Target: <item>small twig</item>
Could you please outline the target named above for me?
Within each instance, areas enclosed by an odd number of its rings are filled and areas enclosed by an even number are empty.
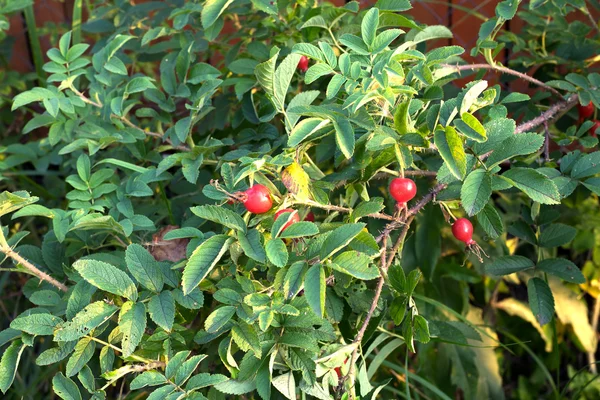
[[[406,216],[407,218],[416,214],[427,204],[434,199],[436,195],[447,187],[447,184],[441,183],[435,186],[428,194],[424,196],[411,208],[407,211]],[[375,240],[379,243],[386,236],[396,229],[405,224],[404,222],[395,221],[388,224],[382,232]]]
[[[32,274],[42,281],[45,281],[51,284],[60,290],[66,292],[68,291],[68,287],[62,283],[53,278],[46,273],[40,270],[35,266],[16,252],[11,248],[2,247],[0,250],[2,252],[7,256],[11,258],[26,269]]]
[[[482,63],[482,64],[454,65],[446,64],[442,64],[442,67],[451,68],[457,71],[484,69],[492,70],[506,74],[516,76],[520,78],[543,88],[559,96],[563,96],[559,91],[552,87],[539,80],[528,75],[514,70],[509,68],[496,65],[491,65]]]
[[[527,122],[521,124],[516,128],[515,133],[516,134],[528,132],[537,127],[553,119],[560,113],[564,111],[567,111],[577,104],[578,100],[578,95],[573,94],[566,100],[560,102],[552,106],[546,111],[535,118]]]
[[[347,213],[351,213],[354,211],[350,208],[333,205],[323,204],[310,200],[300,201],[294,203],[296,204],[305,205],[314,207],[329,211],[334,211]],[[397,218],[384,213],[374,213],[364,216],[367,217],[399,222]]]

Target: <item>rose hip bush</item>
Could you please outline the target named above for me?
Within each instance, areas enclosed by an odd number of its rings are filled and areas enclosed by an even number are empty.
[[[530,398],[594,398],[597,311],[589,321],[587,300],[598,296],[598,205],[600,161],[594,129],[600,103],[600,76],[589,59],[600,51],[598,26],[564,19],[572,12],[591,14],[584,1],[499,1],[495,17],[482,24],[472,56],[483,56],[487,64],[465,64],[463,47],[440,45],[453,34],[445,26],[425,26],[402,14],[411,8],[408,0],[383,0],[363,11],[355,1],[338,8],[326,3],[274,1],[116,2],[95,3],[82,32],[67,30],[46,57],[47,84],[15,95],[11,108],[27,116],[23,139],[3,145],[0,248],[5,257],[3,280],[32,275],[22,286],[23,300],[1,331],[0,389],[9,399],[56,395],[63,399],[146,398],[150,399],[299,398]],[[486,81],[482,70],[523,80],[532,86],[526,95]],[[500,29],[519,11],[529,24],[521,38]],[[516,53],[508,67],[500,65],[500,54],[507,46]],[[570,44],[587,52],[584,58],[566,50]],[[533,77],[527,70],[551,58]],[[43,371],[44,380],[36,380],[32,371]]]

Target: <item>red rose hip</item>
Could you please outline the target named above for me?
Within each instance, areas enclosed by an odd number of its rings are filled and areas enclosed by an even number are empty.
[[[600,134],[600,120],[595,120],[593,125],[589,132],[590,132],[591,135],[595,137],[599,134]]]
[[[283,231],[285,230],[294,223],[299,222],[300,220],[300,216],[299,218],[298,212],[292,209],[283,209],[281,210],[280,210],[275,213],[274,220],[277,220],[281,214],[286,213],[293,213],[290,218],[288,222],[284,226],[282,230]]]
[[[390,193],[395,200],[400,203],[405,203],[409,201],[414,198],[417,192],[417,188],[415,183],[413,180],[406,178],[394,178],[390,184],[389,189]]]
[[[313,222],[315,221],[315,217],[313,213],[311,212],[310,212],[305,216],[304,221]]]
[[[458,218],[452,226],[452,232],[455,238],[467,244],[467,245],[471,245],[475,243],[472,238],[473,234],[473,225],[468,219],[464,218]]]
[[[584,106],[580,104],[577,105],[579,116],[580,121],[582,121],[593,116],[595,109],[595,108],[592,102],[591,101],[588,105]]]
[[[303,55],[300,59],[298,63],[297,69],[301,72],[304,73],[308,70],[309,61],[307,57]]]
[[[272,201],[269,189],[261,184],[256,184],[244,192],[245,198],[243,201],[244,205],[248,211],[253,213],[260,214],[264,213],[268,211],[272,208]]]

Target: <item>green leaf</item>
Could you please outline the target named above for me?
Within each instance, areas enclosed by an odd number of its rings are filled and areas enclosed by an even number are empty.
[[[191,352],[189,350],[185,350],[177,353],[170,358],[165,369],[165,375],[167,379],[171,380],[176,374],[179,369],[182,365],[185,360],[187,359]]]
[[[0,195],[0,216],[7,215],[5,214],[11,213],[37,201],[38,201],[38,197],[32,196],[25,192],[18,192],[12,193],[7,191],[3,191]]]
[[[228,288],[223,288],[216,291],[213,295],[213,299],[223,304],[233,305],[237,305],[242,302],[242,296],[236,291],[232,289]]]
[[[259,83],[263,88],[269,95],[274,96],[275,69],[278,56],[278,52],[269,59],[269,60],[258,65],[255,70],[255,75]]]
[[[201,218],[218,223],[228,228],[244,232],[247,230],[246,224],[240,215],[230,210],[220,206],[208,205],[203,205],[190,208],[191,212]]]
[[[347,78],[340,74],[335,74],[331,79],[327,87],[326,92],[326,98],[329,100],[334,98],[337,94],[341,88],[344,83],[346,82]]]
[[[486,162],[487,168],[492,168],[506,160],[521,155],[528,155],[536,152],[541,148],[544,143],[544,136],[534,133],[523,133],[516,135],[512,135],[494,147],[494,150]]]
[[[146,308],[144,303],[136,303],[129,301],[124,303],[119,314],[119,327],[123,336],[122,343],[123,356],[128,357],[132,354],[141,341],[146,327]]]
[[[317,79],[321,77],[330,74],[335,72],[330,65],[323,63],[318,63],[313,65],[306,71],[305,78],[305,83],[310,84],[317,80]]]
[[[379,34],[375,39],[372,45],[373,51],[375,53],[379,53],[383,51],[397,38],[401,35],[404,31],[400,29],[387,29]]]
[[[149,171],[147,168],[140,166],[124,161],[112,158],[106,158],[96,163],[95,166],[108,163],[109,164],[118,166],[122,168],[141,173],[145,173]]]
[[[554,313],[554,299],[551,291],[547,283],[540,278],[534,277],[535,278],[530,278],[527,284],[529,303],[532,311],[540,325],[544,325],[551,321]]]
[[[325,271],[321,264],[315,264],[310,267],[306,273],[304,280],[304,294],[309,305],[313,311],[319,318],[323,318],[324,314],[326,294],[326,282]]]
[[[336,143],[338,147],[347,159],[351,158],[354,152],[355,144],[355,140],[354,131],[351,124],[349,120],[345,118],[337,118],[332,121],[335,129],[335,137]]]
[[[537,264],[536,268],[543,271],[558,277],[569,282],[580,284],[585,284],[586,279],[579,269],[572,261],[561,258],[556,258],[552,259],[547,259],[542,261]]]
[[[355,223],[353,224],[347,224],[334,229],[327,237],[323,243],[320,250],[320,257],[321,261],[325,260],[347,245],[365,228],[366,224],[364,223]]]
[[[234,0],[208,0],[204,3],[201,15],[201,20],[202,26],[205,30],[209,28],[216,22],[219,17],[225,10]]]
[[[315,235],[319,233],[319,229],[314,223],[305,221],[300,221],[293,224],[284,230],[278,237],[285,238],[297,238]]]
[[[78,312],[72,320],[60,325],[55,329],[54,336],[54,341],[71,341],[79,339],[89,333],[89,331],[97,327],[110,318],[118,309],[116,306],[107,303],[103,301],[97,301],[85,307],[82,311]]]
[[[72,318],[80,311],[86,306],[89,305],[93,294],[96,292],[97,288],[84,280],[80,280],[74,287],[68,300],[67,304],[66,315],[68,319]]]
[[[65,400],[82,400],[81,394],[78,387],[74,381],[69,378],[65,377],[62,372],[60,372],[54,376],[52,380],[52,385],[54,393],[62,399]]]
[[[461,190],[461,199],[463,207],[469,216],[473,216],[479,213],[483,209],[490,199],[492,192],[492,181],[491,177],[487,171],[483,169],[478,169],[473,171],[468,175],[463,184]]]
[[[283,286],[284,294],[286,298],[290,298],[296,295],[300,289],[303,283],[304,278],[306,271],[306,264],[300,261],[295,263],[290,266],[286,273],[284,277]]]
[[[86,281],[98,288],[107,292],[122,296],[133,301],[137,300],[138,293],[134,283],[126,273],[111,265],[105,262],[89,259],[75,261],[73,266]]]
[[[371,8],[364,16],[361,25],[361,34],[363,40],[367,46],[371,47],[375,39],[376,33],[379,23],[379,10],[376,8]]]
[[[541,247],[547,247],[547,248],[563,246],[570,242],[576,237],[577,231],[574,227],[559,223],[554,223],[556,224],[551,224],[544,228],[541,233],[539,239],[539,243]]]
[[[412,6],[409,0],[378,0],[375,6],[376,7],[383,11],[401,12],[411,10]]]
[[[168,291],[165,291],[152,297],[148,304],[148,310],[150,317],[155,323],[166,331],[170,332],[173,326],[175,315],[175,302],[172,293]]]
[[[461,180],[465,178],[467,167],[467,160],[462,141],[454,128],[449,126],[442,130],[436,130],[434,134],[434,142],[449,170],[456,178]]]
[[[494,276],[501,276],[523,271],[534,267],[535,265],[531,259],[522,256],[515,255],[511,256],[503,256],[498,258],[493,262],[485,266],[485,270],[487,274]]]
[[[543,204],[560,204],[560,195],[558,189],[553,181],[536,170],[528,168],[512,168],[504,173],[501,177],[513,185],[521,190],[533,200]]]
[[[224,306],[214,310],[207,318],[205,322],[205,328],[208,333],[213,333],[217,332],[221,328],[230,320],[235,313],[237,307],[231,306]]]
[[[395,297],[390,306],[390,315],[395,325],[398,326],[401,324],[404,319],[407,310],[409,298],[410,297],[402,295],[402,296]]]
[[[370,53],[367,46],[361,38],[351,34],[346,33],[339,38],[339,42],[345,46],[349,48],[355,52],[360,55],[369,55]],[[341,63],[342,58],[340,58]]]
[[[371,280],[379,277],[380,275],[379,270],[374,266],[370,264],[371,259],[366,254],[355,251],[347,251],[336,256],[332,262],[331,267],[335,270],[352,276],[358,279],[365,280]]]
[[[430,40],[441,39],[451,39],[453,36],[451,31],[445,26],[439,25],[433,26],[428,26],[418,32],[412,40],[415,43],[419,43]]]
[[[200,354],[202,355],[197,355],[193,356],[189,359],[182,363],[182,364],[177,370],[174,379],[174,383],[179,386],[181,386],[186,382],[202,360],[203,360],[208,356]]]
[[[259,232],[255,229],[251,229],[245,235],[242,231],[238,233],[238,238],[240,246],[246,255],[256,261],[260,263],[265,263],[266,259],[266,253],[264,248],[261,242],[261,236]]]
[[[578,159],[573,166],[571,173],[571,177],[575,179],[580,179],[588,177],[596,174],[600,172],[600,150],[586,155]]]
[[[125,91],[126,94],[137,93],[149,90],[150,89],[156,89],[155,85],[152,83],[151,78],[147,77],[136,77],[131,79],[126,86]]]
[[[306,118],[299,122],[292,130],[288,139],[288,147],[295,147],[301,143],[312,135],[331,123],[330,119],[312,118]]]
[[[195,249],[187,262],[183,272],[182,283],[184,296],[193,291],[201,281],[208,275],[228,249],[233,239],[226,235],[215,235],[202,243]]]
[[[424,317],[420,315],[416,315],[413,319],[413,326],[414,338],[418,341],[422,343],[428,343],[430,340],[430,336],[429,325],[427,321]]]
[[[292,371],[272,378],[272,384],[286,399],[293,400],[297,399],[296,392],[296,384],[294,376]]]
[[[76,375],[91,359],[93,357],[96,346],[96,342],[89,338],[82,338],[76,345],[73,353],[69,359],[67,363],[65,372],[68,378],[69,377]]]
[[[32,335],[53,335],[54,328],[60,323],[63,322],[60,318],[47,313],[38,313],[19,317],[13,320],[10,324],[11,328],[25,332]]]
[[[292,77],[293,77],[301,57],[301,54],[289,54],[276,69],[274,76],[273,91],[274,89],[274,97],[280,110],[283,110],[285,105],[285,100]]]
[[[22,92],[15,96],[13,99],[11,111],[17,110],[16,109],[33,102],[40,102],[44,100],[50,98],[55,97],[54,93],[47,89],[39,87],[36,87],[28,91]]]
[[[216,384],[224,382],[228,380],[226,376],[219,374],[199,373],[201,374],[194,375],[187,383],[185,389],[189,391],[191,390],[203,388],[216,385]]]
[[[36,361],[36,365],[42,366],[49,365],[59,362],[65,358],[74,350],[76,343],[75,341],[71,341],[67,342],[59,342],[57,347],[53,347],[48,349],[44,351],[37,357]]]
[[[486,131],[484,127],[478,119],[471,114],[467,113],[463,113],[460,120],[454,120],[454,124],[459,131],[463,134],[469,138],[482,143],[487,141],[487,135]]]
[[[240,321],[235,325],[233,327],[231,333],[233,339],[240,349],[245,352],[252,350],[256,358],[261,358],[261,350],[260,341],[258,336],[254,328],[250,325],[244,322]]]
[[[197,288],[193,289],[188,295],[184,295],[182,290],[179,288],[172,291],[172,293],[174,298],[177,303],[186,308],[192,310],[199,309],[203,306],[204,302],[204,297],[202,292]]]
[[[278,238],[274,238],[276,239],[269,240],[266,245],[266,254],[269,261],[275,265],[280,268],[284,267],[287,263],[289,255],[285,244],[282,239]]]
[[[488,86],[488,82],[483,80],[475,81],[473,85],[471,85],[464,95],[461,102],[460,111],[459,111],[462,117],[465,113],[469,113],[470,108],[474,105],[478,98]]]
[[[253,380],[239,381],[232,379],[214,385],[215,389],[222,393],[233,395],[241,395],[252,392],[256,389],[256,382]]]
[[[526,94],[516,92],[512,92],[502,99],[500,103],[503,104],[528,101],[530,100],[530,96]]]
[[[129,386],[130,390],[137,390],[147,386],[155,386],[167,383],[166,377],[162,374],[156,371],[146,371],[141,374],[135,377],[131,382]]]
[[[5,394],[13,383],[18,365],[19,364],[22,353],[26,346],[19,341],[13,341],[9,347],[4,352],[0,361],[0,391]]]
[[[143,286],[156,293],[161,292],[164,284],[163,276],[158,264],[152,255],[145,248],[138,244],[131,244],[126,248],[125,259],[128,269],[135,279]]]
[[[486,204],[484,208],[477,214],[477,219],[479,224],[490,238],[494,239],[501,235],[503,231],[503,225],[502,220],[495,207],[490,204]]]

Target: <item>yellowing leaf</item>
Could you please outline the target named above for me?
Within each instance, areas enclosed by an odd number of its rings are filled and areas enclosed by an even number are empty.
[[[294,161],[291,165],[284,169],[281,176],[282,182],[285,185],[289,192],[293,194],[297,201],[301,201],[310,200],[310,179],[308,175],[304,170],[301,165]]]

